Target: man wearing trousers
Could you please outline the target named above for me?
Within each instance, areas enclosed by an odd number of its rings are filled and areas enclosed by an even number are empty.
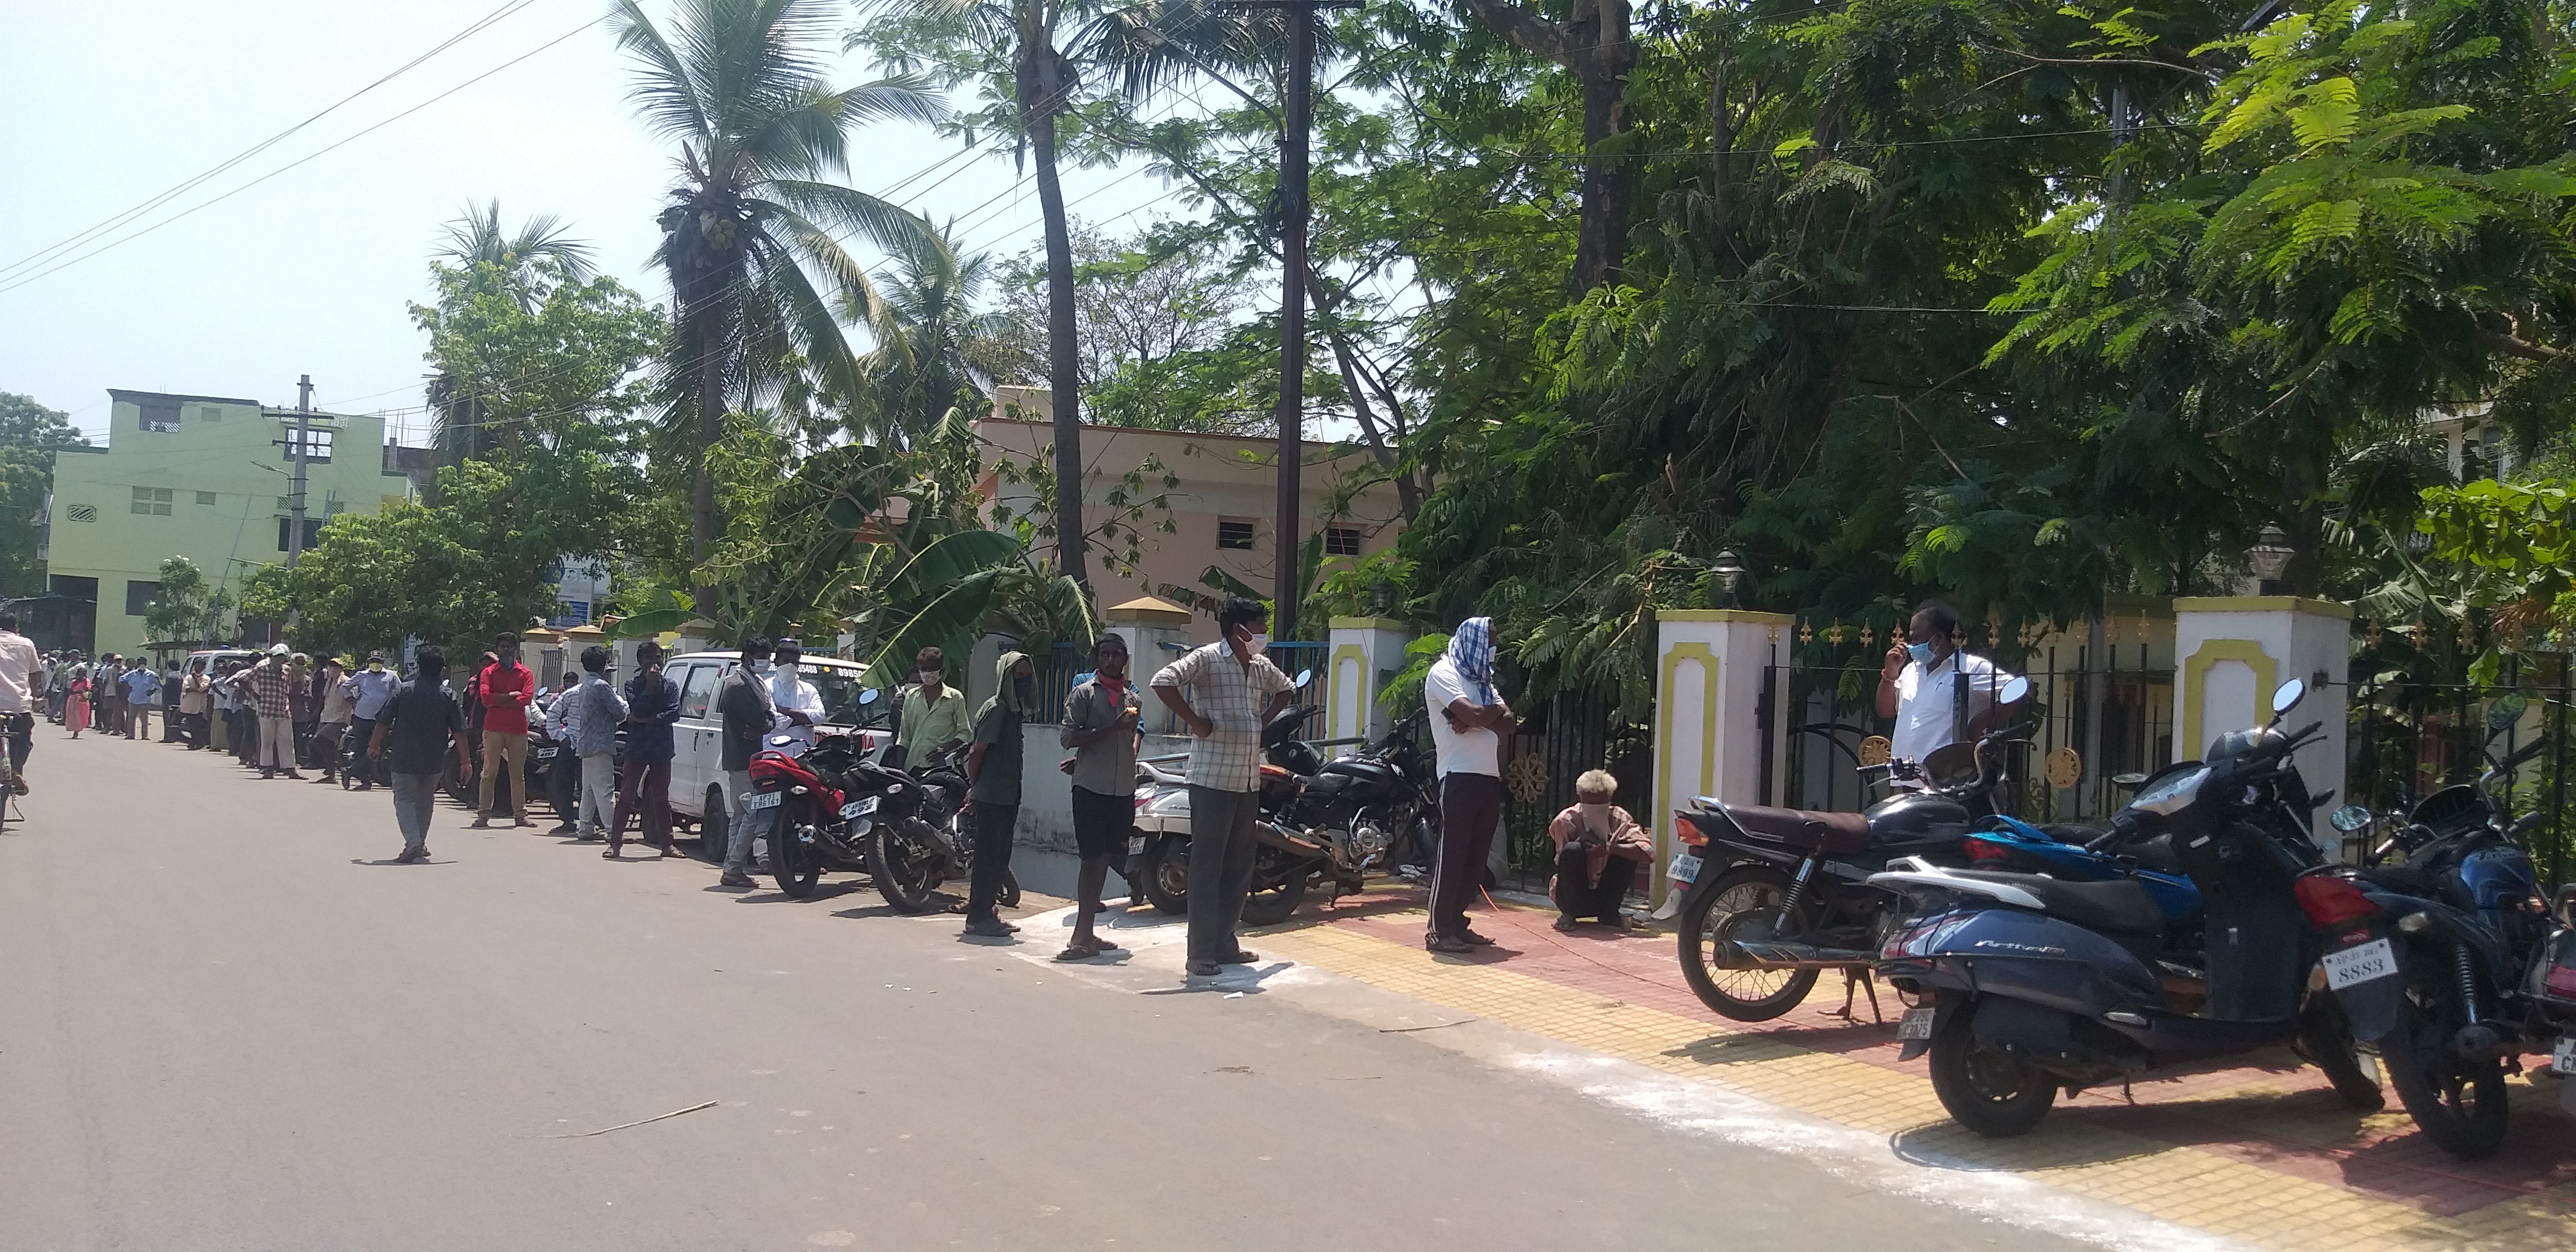
[[[342,690],[349,700],[350,732],[361,748],[372,741],[374,726],[386,704],[401,688],[402,684],[396,675],[388,671],[385,654],[380,649],[369,652],[364,669],[344,680]],[[375,770],[362,770],[355,789],[368,790],[375,784]]]
[[[756,636],[740,643],[740,664],[725,676],[716,696],[723,729],[721,765],[725,777],[728,840],[720,886],[747,890],[757,885],[751,877],[757,835],[747,801],[754,788],[748,767],[776,720],[768,691],[772,646],[769,638]]]
[[[997,659],[997,693],[977,711],[967,765],[970,790],[966,815],[972,823],[974,844],[964,935],[1005,939],[1019,928],[998,918],[998,904],[1009,863],[1018,812],[1021,805],[1025,713],[1035,704],[1034,666],[1027,654],[1008,650]]]
[[[415,680],[380,705],[366,750],[370,762],[384,759],[390,741],[390,778],[397,821],[405,844],[396,861],[407,865],[428,859],[425,840],[435,805],[438,781],[452,743],[462,747],[466,722],[460,706],[443,689],[444,659],[442,651],[433,646],[418,650]],[[463,781],[472,781],[474,765],[470,754],[459,752]]]
[[[681,855],[672,844],[668,790],[675,745],[673,726],[679,715],[678,685],[664,674],[660,643],[647,639],[636,650],[642,672],[628,683],[626,691],[628,742],[609,828],[610,855],[621,852],[630,815],[639,816],[642,839],[658,848],[663,858]]]
[[[1432,886],[1426,948],[1434,953],[1459,954],[1494,942],[1468,928],[1466,907],[1479,888],[1504,800],[1499,764],[1501,741],[1516,728],[1516,719],[1494,687],[1495,642],[1490,618],[1468,619],[1451,638],[1446,654],[1432,665],[1426,680],[1426,705],[1438,715],[1430,718],[1441,784],[1441,838]]]
[[[586,840],[603,836],[615,809],[615,736],[618,725],[627,717],[627,705],[607,678],[610,657],[606,647],[591,645],[580,656],[583,674],[580,686],[565,697],[577,701],[578,723],[571,744],[580,760],[579,838]],[[613,846],[602,854],[612,860],[619,854]]]
[[[476,676],[472,691],[483,712],[482,751],[483,774],[473,828],[487,828],[495,810],[495,784],[504,777],[509,781],[514,821],[518,827],[533,827],[528,812],[526,767],[529,706],[533,703],[536,685],[533,674],[518,661],[520,638],[515,632],[505,632],[497,637],[493,663]]]
[[[1294,684],[1265,656],[1267,611],[1257,602],[1236,598],[1219,610],[1221,641],[1193,650],[1159,672],[1151,681],[1157,696],[1194,735],[1187,771],[1191,818],[1187,972],[1197,976],[1215,975],[1224,964],[1253,964],[1258,956],[1240,948],[1235,934],[1255,860],[1261,729],[1291,699]]]
[[[301,779],[293,753],[292,709],[295,680],[288,667],[289,652],[285,644],[275,644],[261,663],[248,671],[247,680],[239,685],[246,688],[258,720],[257,748],[262,779],[271,779],[282,773],[288,779]]]

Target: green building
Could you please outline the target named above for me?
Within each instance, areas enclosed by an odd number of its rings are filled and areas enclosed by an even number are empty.
[[[133,653],[147,643],[143,613],[158,591],[158,568],[171,555],[187,556],[213,583],[236,592],[259,567],[287,559],[297,412],[245,399],[110,389],[112,416],[107,445],[58,453],[45,544],[50,593],[95,603],[91,621],[72,623],[66,643],[87,652]],[[410,498],[416,489],[408,472],[426,464],[426,453],[387,445],[383,417],[312,413],[307,418],[306,548],[329,516]]]

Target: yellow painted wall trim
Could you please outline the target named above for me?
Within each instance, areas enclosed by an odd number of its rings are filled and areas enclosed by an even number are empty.
[[[2297,612],[2349,621],[2356,615],[2352,606],[2345,603],[2290,596],[2181,597],[2172,602],[2175,612]]]
[[[1740,622],[1773,626],[1786,626],[1794,624],[1795,619],[1793,615],[1734,609],[1698,610],[1665,609],[1657,611],[1658,622]]]
[[[2209,744],[2203,732],[2207,702],[2205,680],[2213,665],[2224,660],[2245,663],[2254,674],[2254,708],[2250,710],[2247,726],[2262,724],[2261,712],[2277,682],[2278,664],[2255,641],[2235,639],[2209,639],[2184,663],[2182,694],[2187,701],[2182,721],[2182,734],[2176,745],[2177,760],[2187,751],[2196,760]]]

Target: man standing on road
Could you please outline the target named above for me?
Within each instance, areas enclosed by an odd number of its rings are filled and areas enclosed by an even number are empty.
[[[618,726],[629,715],[627,706],[607,677],[611,657],[605,647],[591,644],[579,656],[584,674],[580,685],[562,698],[575,701],[579,724],[569,745],[579,760],[580,799],[577,806],[581,828],[577,837],[586,841],[604,836],[615,808],[616,776],[615,737]],[[613,844],[603,855],[615,859],[619,849]]]
[[[289,669],[289,653],[285,644],[273,644],[264,662],[248,671],[246,684],[259,721],[258,748],[262,779],[271,779],[282,773],[288,779],[301,779],[293,754],[292,701],[295,680]]]
[[[323,658],[315,683],[318,703],[318,721],[310,750],[319,769],[317,782],[338,782],[341,752],[350,716],[351,702],[344,688],[348,674],[337,655]]]
[[[1093,646],[1093,675],[1068,693],[1059,742],[1076,753],[1070,763],[1073,828],[1080,857],[1077,910],[1072,937],[1057,960],[1085,960],[1120,947],[1097,937],[1093,918],[1107,908],[1101,899],[1112,858],[1123,857],[1134,822],[1134,796],[1141,701],[1128,677],[1129,650],[1123,636],[1103,633]]]
[[[374,726],[386,704],[401,687],[400,679],[387,669],[385,654],[380,650],[373,650],[368,654],[366,668],[343,681],[343,691],[350,701],[351,734],[361,747],[372,742]],[[374,785],[375,771],[371,768],[363,770],[356,789],[366,791]]]
[[[814,727],[823,723],[825,715],[824,703],[816,686],[802,678],[800,672],[802,652],[801,640],[789,637],[779,639],[775,644],[773,669],[769,677],[769,692],[776,719],[772,731],[792,736],[808,747],[814,742]]]
[[[944,684],[944,654],[938,647],[925,647],[917,654],[916,683],[904,695],[897,740],[907,768],[921,769],[932,752],[965,740],[972,731],[962,694]]]
[[[150,719],[160,693],[160,678],[146,658],[136,657],[118,680],[124,697],[123,707],[126,711],[125,737],[130,740],[149,740],[151,731]]]
[[[180,682],[180,713],[186,729],[185,737],[190,751],[202,750],[209,742],[207,724],[210,705],[209,679],[206,671],[208,658],[198,657],[192,659]]]
[[[725,776],[728,842],[719,886],[744,890],[757,886],[749,874],[754,865],[755,832],[747,799],[754,791],[748,765],[776,721],[768,692],[772,645],[767,637],[754,636],[740,643],[738,666],[724,677],[716,696],[723,729],[721,767]]]
[[[1022,794],[1024,713],[1034,704],[1035,670],[1027,654],[1009,650],[997,659],[997,692],[977,713],[967,767],[970,789],[966,814],[974,823],[972,863],[964,933],[968,936],[1006,938],[1019,928],[998,918],[998,904],[1008,867]]]
[[[18,632],[19,619],[14,612],[0,611],[0,737],[4,737],[15,792],[24,795],[28,790],[23,770],[32,746],[32,731],[39,693],[44,690],[43,665],[31,640]]]
[[[425,840],[434,811],[437,787],[451,743],[462,748],[466,719],[456,701],[443,690],[444,659],[442,650],[432,646],[418,650],[414,681],[385,701],[373,726],[366,753],[371,763],[383,759],[389,740],[391,744],[390,774],[395,812],[405,842],[397,863],[418,863],[428,858]],[[463,781],[472,782],[474,766],[470,756],[459,751]]]
[[[496,780],[508,778],[514,819],[519,828],[535,825],[529,818],[526,776],[528,712],[535,690],[534,676],[518,659],[520,640],[515,632],[504,632],[496,638],[493,663],[480,674],[474,684],[474,695],[483,713],[481,766],[482,772],[474,829],[488,828],[494,812]]]
[[[91,683],[92,725],[99,730],[101,738],[123,734],[125,727],[121,678],[124,668],[121,657],[111,652],[103,655],[91,669]]]
[[[1432,885],[1426,948],[1435,953],[1459,954],[1494,942],[1469,928],[1465,908],[1478,890],[1502,811],[1503,791],[1499,765],[1501,740],[1516,728],[1516,718],[1494,687],[1495,642],[1490,618],[1477,617],[1465,621],[1451,639],[1446,653],[1431,666],[1426,681],[1426,705],[1438,715],[1430,718],[1441,785],[1440,813],[1441,837]]]
[[[1191,809],[1187,973],[1214,976],[1222,965],[1255,963],[1257,955],[1239,947],[1236,931],[1254,865],[1261,727],[1287,704],[1295,688],[1288,677],[1266,657],[1268,611],[1258,603],[1236,597],[1219,610],[1220,641],[1191,651],[1153,677],[1156,694],[1195,736],[1186,772]]]
[[[581,798],[581,766],[573,745],[581,727],[582,702],[571,698],[581,685],[575,671],[566,670],[552,689],[554,694],[542,703],[539,725],[557,753],[544,768],[548,803],[560,820],[548,833],[556,835],[573,835],[586,841],[579,817]]]
[[[628,818],[639,810],[640,837],[657,847],[664,858],[681,856],[672,843],[668,790],[675,749],[673,727],[679,715],[679,685],[664,675],[662,645],[647,639],[636,650],[642,672],[628,683],[626,693],[628,738],[618,794],[609,826],[610,855],[621,852]]]
[[[2012,678],[1987,659],[1958,651],[1959,619],[1943,601],[1928,600],[1918,607],[1909,624],[1908,643],[1891,646],[1885,660],[1876,700],[1879,716],[1895,719],[1889,756],[1920,765],[1936,750],[1962,739],[1980,736],[1993,719],[1995,690]]]

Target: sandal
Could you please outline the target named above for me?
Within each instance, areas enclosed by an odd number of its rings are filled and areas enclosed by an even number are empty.
[[[1091,943],[1100,953],[1116,953],[1124,950],[1121,946],[1110,940],[1095,935]]]
[[[1053,958],[1056,962],[1075,962],[1093,959],[1100,955],[1100,951],[1096,948],[1077,943],[1071,944]]]

